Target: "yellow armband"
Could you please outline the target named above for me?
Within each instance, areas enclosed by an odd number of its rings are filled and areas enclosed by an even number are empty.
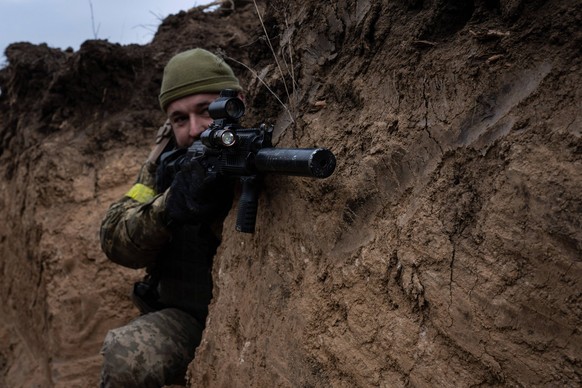
[[[155,190],[141,183],[137,183],[124,195],[129,197],[141,203],[145,203],[153,199],[156,194]]]

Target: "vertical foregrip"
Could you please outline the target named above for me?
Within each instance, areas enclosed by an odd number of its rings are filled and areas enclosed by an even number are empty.
[[[251,176],[244,176],[240,178],[242,186],[242,193],[240,199],[239,198],[238,211],[236,225],[236,230],[245,233],[254,233],[258,206],[258,201],[260,190],[260,179],[255,175]]]

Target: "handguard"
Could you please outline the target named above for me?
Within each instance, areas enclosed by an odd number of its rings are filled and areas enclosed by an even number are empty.
[[[207,174],[213,174],[239,177],[242,185],[242,192],[239,202],[236,231],[247,233],[254,233],[262,175],[266,173],[317,178],[327,178],[334,172],[336,164],[335,154],[325,148],[275,148],[272,144],[273,127],[262,125],[257,128],[243,128],[237,123],[244,114],[244,103],[237,96],[237,91],[226,89],[221,92],[220,97],[209,105],[209,112],[214,121],[201,135],[199,141],[194,142],[186,152],[176,159],[176,164],[195,158],[203,161]]]

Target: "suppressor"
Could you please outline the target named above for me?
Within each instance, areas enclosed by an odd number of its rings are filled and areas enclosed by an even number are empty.
[[[336,161],[335,155],[329,150],[324,148],[262,148],[257,153],[255,157],[254,163],[257,170],[263,172],[270,172],[282,174],[320,178],[327,178],[335,171]]]

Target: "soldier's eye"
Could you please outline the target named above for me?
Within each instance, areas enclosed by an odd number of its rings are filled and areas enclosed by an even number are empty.
[[[173,125],[180,126],[184,125],[187,121],[187,117],[185,116],[176,116],[171,119]]]

